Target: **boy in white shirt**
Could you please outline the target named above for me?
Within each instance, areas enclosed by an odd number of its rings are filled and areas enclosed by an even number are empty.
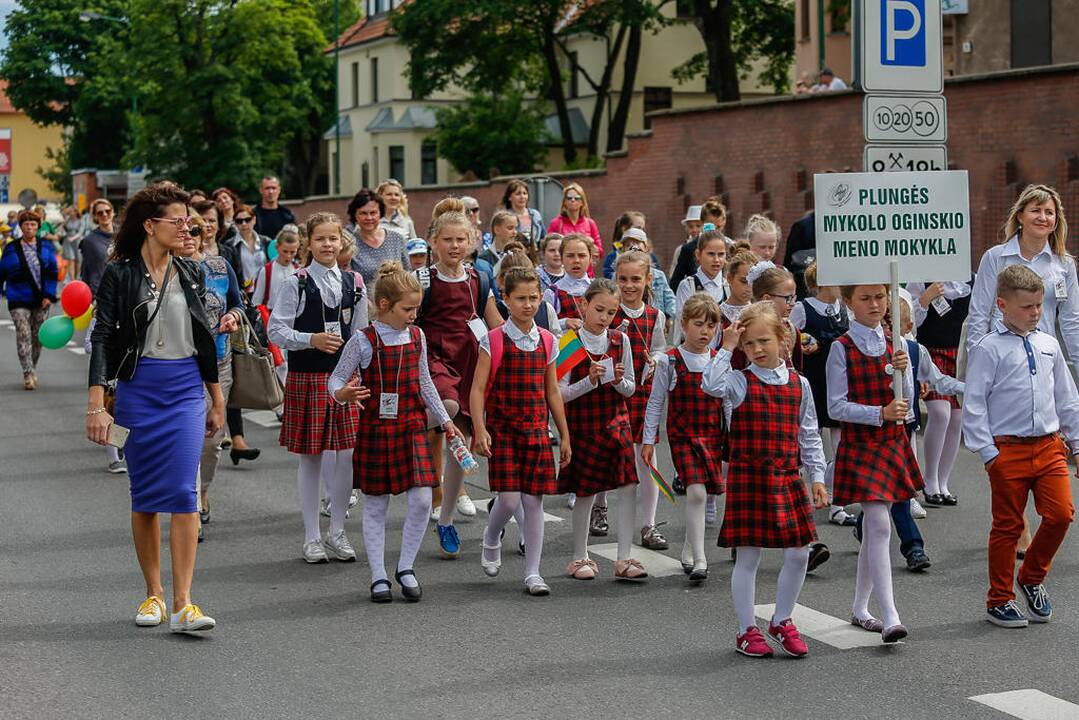
[[[986,603],[989,622],[1007,628],[1026,627],[1028,622],[1048,622],[1053,611],[1043,581],[1074,517],[1067,457],[1079,451],[1079,396],[1055,336],[1038,330],[1044,296],[1044,284],[1037,274],[1023,265],[1012,265],[999,272],[995,300],[1002,317],[994,321],[993,331],[981,337],[970,351],[963,411],[963,433],[966,446],[981,457],[990,479],[993,518],[988,547],[989,590]],[[1032,492],[1042,521],[1015,578],[1016,551],[1028,495]],[[1016,605],[1013,584],[1017,582],[1029,608],[1029,617]]]

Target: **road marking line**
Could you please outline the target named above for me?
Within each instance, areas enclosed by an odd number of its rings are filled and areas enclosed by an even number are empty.
[[[243,413],[244,419],[249,420],[263,427],[270,428],[277,428],[281,426],[281,423],[274,412],[269,410],[251,410]]]
[[[1064,700],[1035,689],[1021,689],[1011,691],[978,695],[967,699],[982,704],[1022,720],[1079,720],[1079,705]]]
[[[650,577],[662,577],[680,575],[684,574],[680,560],[671,557],[654,551],[639,547],[633,546],[631,550],[631,555],[641,562]],[[589,552],[613,561],[617,560],[617,543],[608,543],[589,546]]]
[[[82,355],[86,355],[84,348],[80,346],[76,347],[69,346],[65,348],[70,352],[74,354]]]
[[[544,512],[544,523],[563,523],[563,518]],[[484,498],[475,502],[476,507],[479,512],[487,513],[487,505],[488,499]],[[510,522],[515,524],[515,519],[511,517]]]
[[[0,320],[0,327],[13,327],[14,325],[13,321],[9,320]]]
[[[876,647],[882,644],[880,633],[871,633],[853,625],[849,621],[837,618],[796,603],[792,618],[800,633],[838,649],[845,650],[862,647]],[[774,604],[763,604],[754,606],[755,615],[767,621],[771,619],[775,608]]]

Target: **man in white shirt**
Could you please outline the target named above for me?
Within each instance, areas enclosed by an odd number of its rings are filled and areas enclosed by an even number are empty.
[[[819,76],[820,82],[812,88],[811,92],[824,92],[848,89],[847,84],[841,79],[835,76],[834,72],[829,68],[825,67],[821,71]]]
[[[985,463],[991,487],[993,521],[988,544],[989,588],[986,605],[989,621],[1003,627],[1025,627],[1030,622],[1048,622],[1053,611],[1043,581],[1074,517],[1067,456],[1079,450],[1079,396],[1055,336],[1039,329],[1045,286],[1036,272],[1022,265],[1011,265],[998,274],[996,305],[1002,317],[994,321],[993,331],[980,338],[970,352],[963,412],[964,442]],[[1028,618],[1016,604],[1014,594],[1016,547],[1023,529],[1025,508],[1031,491],[1042,520],[1017,575],[1030,613]]]

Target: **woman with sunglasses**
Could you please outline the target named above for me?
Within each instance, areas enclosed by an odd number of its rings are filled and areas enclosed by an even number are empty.
[[[591,218],[587,198],[582,187],[575,182],[564,186],[560,214],[552,220],[547,229],[548,233],[558,233],[565,235],[572,233],[584,234],[592,239],[597,249],[599,257],[603,257],[603,249],[601,237],[596,222]],[[592,275],[591,268],[588,275]]]
[[[233,221],[238,231],[238,236],[235,246],[238,250],[243,274],[238,278],[245,294],[250,298],[258,272],[268,262],[264,248],[269,245],[270,239],[256,233],[254,228],[255,222],[255,216],[253,210],[249,206],[241,204],[235,210]]]
[[[242,298],[240,286],[230,265],[219,255],[209,255],[204,252],[204,241],[208,228],[202,217],[192,212],[189,218],[190,226],[179,255],[198,263],[205,277],[206,294],[204,298],[204,305],[215,342],[219,379],[222,395],[227,405],[232,382],[232,355],[230,343],[230,335],[242,320]],[[210,522],[208,491],[215,477],[220,454],[221,429],[215,435],[204,438],[200,460],[199,512],[200,516],[199,541],[204,539],[204,525]],[[212,404],[212,399],[207,392],[206,399],[208,413]]]
[[[146,585],[146,598],[138,607],[135,620],[139,626],[157,626],[168,620],[172,632],[203,633],[216,625],[192,600],[191,589],[199,527],[197,477],[203,439],[216,433],[224,423],[224,399],[221,391],[213,332],[204,306],[205,290],[203,274],[196,262],[172,255],[181,252],[188,235],[188,194],[174,183],[160,182],[139,191],[129,200],[111,259],[101,279],[97,297],[97,322],[92,337],[86,432],[88,439],[104,446],[109,439],[113,419],[104,406],[105,385],[117,380],[116,425],[129,429],[125,447],[130,480],[131,522],[136,552]],[[171,513],[169,539],[173,581],[171,613],[166,609],[161,573],[161,535],[158,513]],[[204,399],[204,391],[213,399],[208,413]]]

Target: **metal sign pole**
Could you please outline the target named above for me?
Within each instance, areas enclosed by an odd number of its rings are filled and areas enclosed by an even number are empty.
[[[890,313],[892,332],[892,353],[894,354],[905,349],[906,344],[901,332],[901,321],[899,285],[899,262],[894,260],[889,262],[890,270]],[[895,399],[899,401],[903,401],[903,380],[905,373],[895,369],[893,364],[892,380]],[[905,420],[898,420],[897,424],[901,425],[905,424]]]

